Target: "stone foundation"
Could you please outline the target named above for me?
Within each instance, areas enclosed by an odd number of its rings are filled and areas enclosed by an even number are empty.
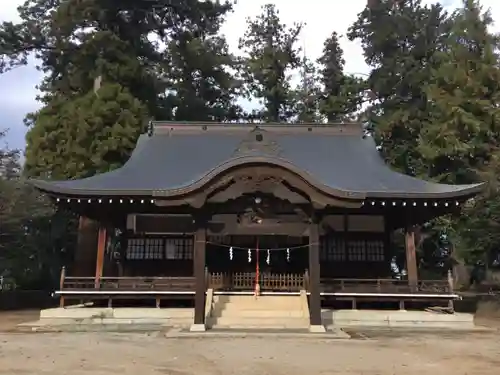
[[[452,329],[460,329],[469,330],[475,328],[474,321],[474,317],[472,314],[460,313],[448,314],[424,311],[396,311],[374,310],[322,310],[322,317],[323,322],[326,326],[343,327],[374,327],[397,328],[429,328]]]
[[[163,325],[177,327],[190,327],[194,318],[194,309],[190,308],[106,308],[80,307],[70,307],[68,308],[56,308],[41,310],[40,315],[40,324],[46,323],[51,325],[64,324],[134,324]]]

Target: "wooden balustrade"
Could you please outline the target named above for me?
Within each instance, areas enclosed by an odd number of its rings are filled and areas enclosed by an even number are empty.
[[[410,286],[407,280],[387,279],[343,279],[321,278],[321,291],[327,293],[369,293],[392,294],[449,294],[453,292],[447,280],[425,280],[419,281],[415,287]]]
[[[191,276],[183,277],[102,277],[98,278],[92,277],[76,277],[66,276],[64,270],[61,275],[60,291],[99,291],[104,292],[123,291],[194,292],[195,288],[195,278]],[[420,294],[449,294],[453,293],[448,280],[423,280],[418,282],[417,286],[412,288],[406,280],[386,279],[345,279],[321,278],[321,293],[341,293]],[[206,287],[222,291],[245,291],[254,290],[256,281],[256,272],[206,272],[205,276]],[[264,272],[259,274],[260,291],[295,292],[302,290],[308,290],[309,284],[308,270],[303,274],[279,273]]]
[[[95,290],[111,292],[114,291],[195,291],[195,277],[101,277],[97,279],[94,277],[69,277],[67,276],[62,279],[61,286],[61,291],[82,290]]]

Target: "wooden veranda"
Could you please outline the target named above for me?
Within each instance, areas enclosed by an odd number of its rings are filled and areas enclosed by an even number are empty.
[[[191,276],[179,277],[80,277],[65,276],[64,269],[61,275],[60,288],[55,294],[60,297],[60,304],[63,308],[67,299],[85,301],[106,300],[111,308],[113,300],[128,300],[132,299],[147,300],[154,299],[158,308],[162,299],[194,299],[196,290],[196,278]],[[323,300],[330,299],[352,302],[352,307],[356,308],[357,301],[397,301],[402,309],[405,301],[420,301],[449,302],[459,298],[454,292],[451,282],[444,280],[421,280],[415,285],[409,285],[406,280],[388,279],[345,279],[324,278],[320,279],[320,294]],[[255,294],[255,283],[259,282],[260,294],[297,294],[304,290],[308,295],[310,291],[310,282],[307,269],[303,274],[280,273],[261,273],[257,276],[255,272],[205,272],[205,290],[211,289],[217,294]]]

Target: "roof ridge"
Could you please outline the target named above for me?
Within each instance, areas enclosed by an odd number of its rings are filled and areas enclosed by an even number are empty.
[[[168,134],[175,132],[203,133],[209,131],[225,131],[247,132],[250,130],[257,129],[265,131],[270,131],[300,133],[312,132],[321,133],[351,135],[363,135],[363,125],[360,123],[244,123],[200,122],[164,121],[151,121],[148,132],[149,135],[158,134]]]

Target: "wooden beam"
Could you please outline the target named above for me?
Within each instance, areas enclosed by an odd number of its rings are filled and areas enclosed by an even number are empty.
[[[194,240],[194,253],[193,262],[194,260],[193,268],[195,280],[195,302],[194,325],[196,330],[201,330],[205,325],[205,304],[206,284],[205,275],[206,243],[206,221],[202,222],[197,222],[198,227],[195,233]]]
[[[100,284],[100,280],[103,275],[104,259],[105,249],[107,236],[107,232],[105,227],[100,227],[98,232],[97,255],[96,260],[95,279],[95,283],[96,289]]]
[[[318,327],[322,326],[321,312],[320,287],[320,270],[319,247],[319,227],[318,223],[313,221],[309,227],[309,299],[310,321],[310,325],[313,327]]]
[[[406,259],[406,264],[408,279],[409,284],[412,289],[416,289],[418,282],[418,272],[416,254],[415,238],[415,234],[414,227],[412,226],[406,228],[405,237]]]

